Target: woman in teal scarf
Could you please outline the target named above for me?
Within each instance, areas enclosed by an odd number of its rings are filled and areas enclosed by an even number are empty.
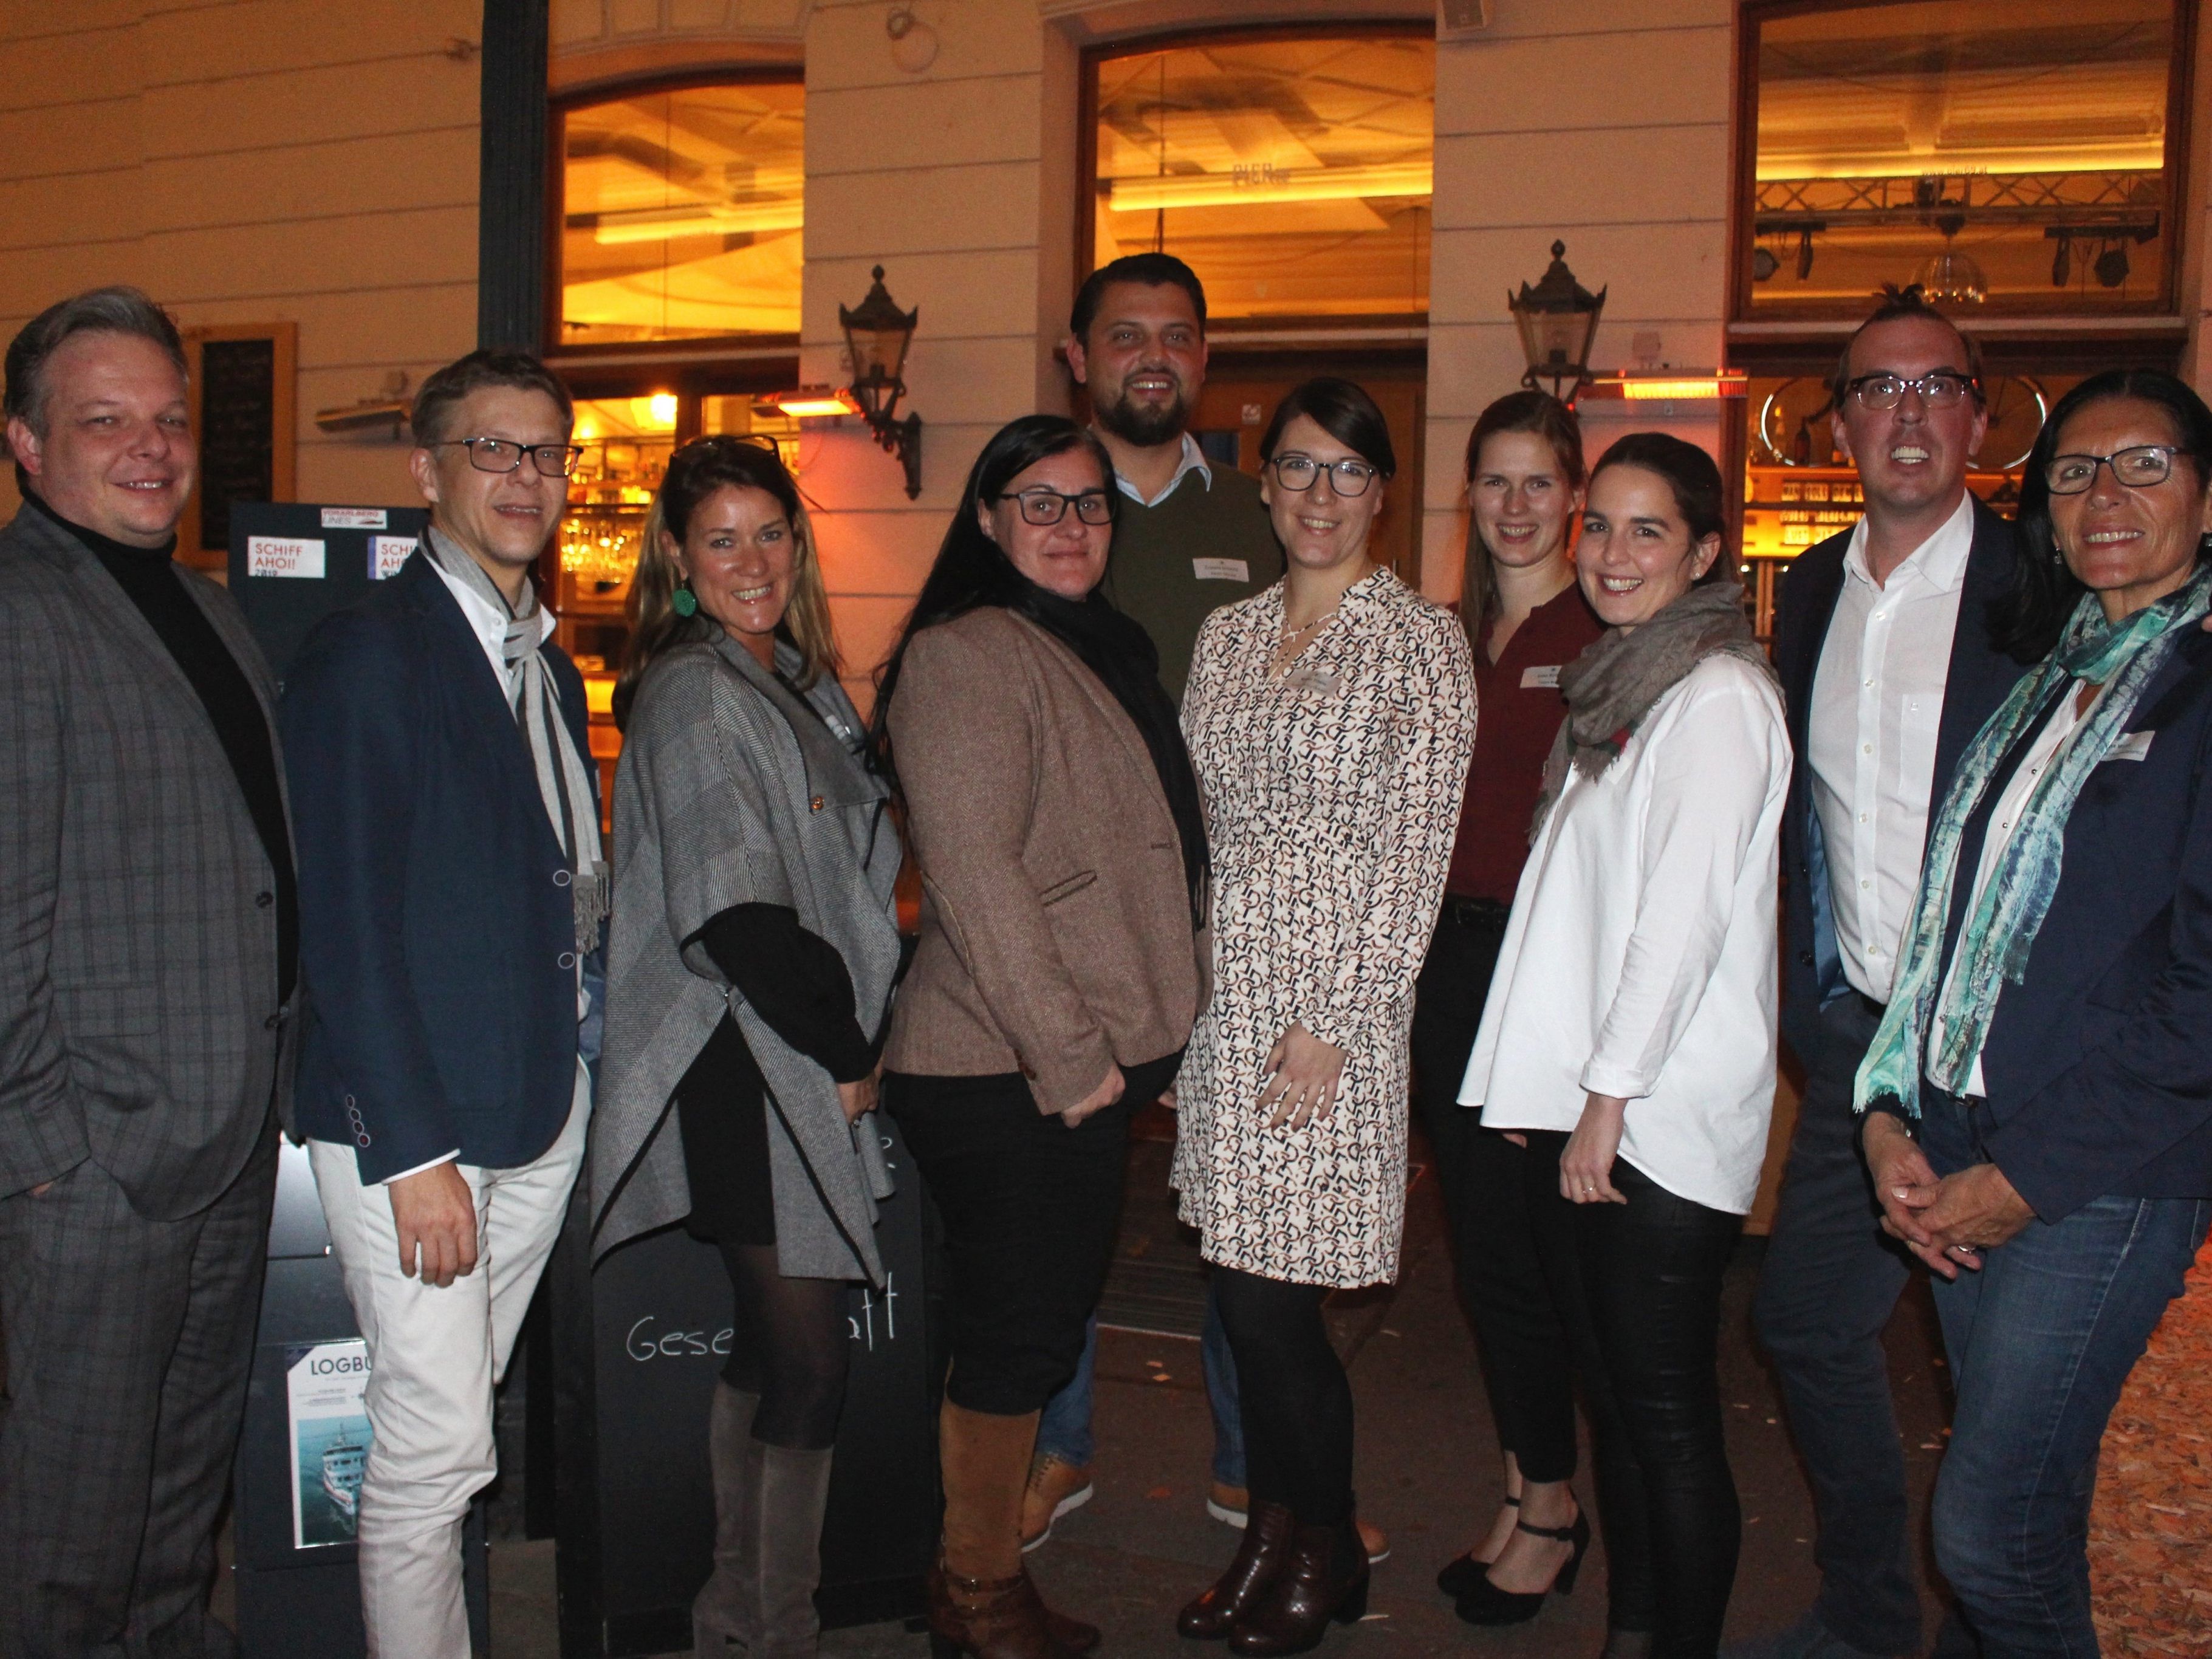
[[[2096,1653],[2084,1543],[2099,1442],[2119,1391],[2212,1220],[2212,660],[2205,623],[2212,584],[2212,411],[2189,386],[2162,372],[2118,370],[2087,380],[2058,403],[2028,463],[2020,517],[2025,572],[2000,632],[2031,670],[1968,748],[1936,822],[1891,1002],[1857,1079],[1864,1146],[1887,1229],[1930,1265],[1957,1399],[1956,1420],[1934,1503],[1936,1553],[1987,1658]]]

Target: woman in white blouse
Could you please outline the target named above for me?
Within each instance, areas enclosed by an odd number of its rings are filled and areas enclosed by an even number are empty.
[[[1528,1134],[1531,1206],[1547,1270],[1562,1292],[1594,1416],[1620,1425],[1595,1447],[1611,1572],[1650,1584],[1651,1632],[1617,1628],[1607,1651],[1710,1659],[1716,1650],[1735,1566],[1741,1516],[1724,1451],[1716,1366],[1721,1279],[1757,1186],[1775,1082],[1777,839],[1791,762],[1779,692],[1747,623],[1723,540],[1724,491],[1717,468],[1702,449],[1661,434],[1635,434],[1617,441],[1593,471],[1577,559],[1583,591],[1609,630],[1561,676],[1569,714],[1548,765],[1534,835],[1461,1096],[1489,1127]],[[1570,1571],[1589,1537],[1581,1518],[1553,1534]]]

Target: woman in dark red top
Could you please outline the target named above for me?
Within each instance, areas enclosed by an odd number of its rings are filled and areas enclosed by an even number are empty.
[[[1584,469],[1578,424],[1564,404],[1540,392],[1520,392],[1496,400],[1479,417],[1469,439],[1465,471],[1471,514],[1461,612],[1474,651],[1480,720],[1441,913],[1419,983],[1411,1042],[1419,1106],[1437,1158],[1462,1294],[1474,1326],[1504,1455],[1505,1500],[1485,1539],[1443,1568],[1437,1581],[1473,1623],[1514,1622],[1534,1615],[1588,1532],[1569,1486],[1577,1458],[1570,1340],[1540,1267],[1523,1197],[1522,1137],[1486,1129],[1456,1101],[1528,847],[1544,763],[1565,714],[1559,675],[1603,630],[1579,593],[1569,542],[1583,502]],[[1615,1625],[1638,1628],[1635,1606],[1614,1597]]]

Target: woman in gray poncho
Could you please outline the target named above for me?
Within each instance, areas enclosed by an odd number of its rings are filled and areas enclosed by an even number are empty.
[[[739,1642],[751,1659],[791,1659],[814,1653],[821,1520],[847,1368],[846,1286],[881,1274],[872,1237],[876,1199],[889,1193],[878,1136],[858,1127],[875,1104],[878,1049],[900,956],[893,894],[901,853],[883,787],[858,758],[862,726],[838,683],[823,586],[796,489],[772,448],[732,436],[687,443],[671,458],[634,582],[632,645],[615,698],[626,738],[615,785],[615,890],[609,941],[607,1027],[590,1159],[595,1256],[644,1231],[678,1221],[720,1249],[735,1290],[734,1340],[713,1403],[709,1435],[717,1516],[715,1570],[693,1607],[698,1655],[716,1656]]]

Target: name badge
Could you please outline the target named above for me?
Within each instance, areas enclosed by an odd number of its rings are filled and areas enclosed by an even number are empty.
[[[2155,731],[2142,731],[2124,735],[2104,757],[2108,761],[2122,761],[2140,762],[2147,760]]]
[[[1218,580],[1244,583],[1249,580],[1248,561],[1236,558],[1200,557],[1192,561],[1194,577],[1200,580]]]
[[[1525,669],[1519,683],[1520,689],[1558,689],[1563,665],[1534,666]]]

